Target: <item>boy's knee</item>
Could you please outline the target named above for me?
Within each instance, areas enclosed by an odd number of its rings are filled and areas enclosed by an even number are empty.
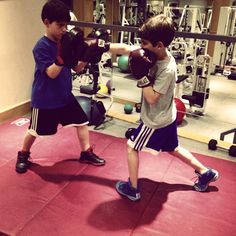
[[[132,146],[131,148],[128,144],[127,148],[128,154],[130,154],[136,152],[137,152]]]

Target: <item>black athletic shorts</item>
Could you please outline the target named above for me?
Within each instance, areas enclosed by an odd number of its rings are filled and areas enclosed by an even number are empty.
[[[81,126],[89,124],[87,116],[77,101],[75,101],[70,104],[64,107],[53,109],[45,109],[31,108],[31,118],[29,128],[29,133],[34,136],[43,135],[51,135],[56,133],[57,131],[58,125],[60,124],[65,127],[66,126]]]

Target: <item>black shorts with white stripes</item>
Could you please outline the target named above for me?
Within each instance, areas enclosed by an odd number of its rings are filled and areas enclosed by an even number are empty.
[[[59,123],[63,126],[80,126],[88,124],[88,119],[86,115],[81,107],[77,101],[74,101],[74,102],[66,106],[60,108],[52,109],[45,109],[31,108],[31,118],[29,127],[29,131],[32,135],[36,136],[41,135],[51,135],[56,133]]]
[[[161,151],[168,151],[166,152],[174,151],[178,146],[177,125],[175,120],[174,122],[167,126],[162,128],[156,129],[151,128],[142,123],[139,126],[132,134],[129,140],[128,141],[128,145],[137,151],[145,151],[149,152],[153,154],[156,154]]]

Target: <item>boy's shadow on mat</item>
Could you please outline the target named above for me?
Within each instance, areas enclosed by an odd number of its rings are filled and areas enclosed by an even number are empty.
[[[134,228],[141,225],[150,224],[162,209],[165,202],[167,201],[169,193],[179,191],[194,191],[192,185],[180,184],[171,184],[164,182],[155,181],[145,178],[140,178],[139,181],[141,192],[141,201],[133,202],[128,199],[123,197],[110,201],[99,203],[96,208],[92,209],[87,219],[89,224],[101,230],[108,230],[115,231],[117,230]],[[60,183],[66,181],[76,181],[89,182],[110,187],[115,191],[115,185],[118,180],[116,179],[110,179],[102,177],[82,174],[75,175],[65,174],[60,174],[59,170],[61,169],[61,165],[66,165],[66,162],[71,162],[75,163],[76,159],[71,159],[55,163],[53,166],[42,166],[32,162],[30,169],[46,181],[56,183]],[[144,215],[143,216],[144,211],[148,206],[151,199],[156,198],[154,206],[149,208],[149,213]],[[218,188],[214,186],[209,186],[208,192],[218,191]],[[97,193],[99,199],[99,193]]]
[[[95,208],[91,211],[88,217],[88,223],[94,227],[103,230],[115,231],[127,229],[133,229],[143,225],[149,225],[156,219],[158,215],[161,211],[164,205],[167,201],[169,193],[180,191],[195,191],[191,185],[181,184],[170,184],[165,182],[161,182],[155,181],[145,178],[140,178],[139,181],[141,192],[141,200],[136,202],[131,201],[125,197],[121,197],[120,199],[111,200],[106,202],[102,202]],[[214,186],[209,186],[208,192],[211,191],[218,191],[218,188]],[[182,203],[184,205],[184,199]],[[113,186],[114,189],[115,182]]]

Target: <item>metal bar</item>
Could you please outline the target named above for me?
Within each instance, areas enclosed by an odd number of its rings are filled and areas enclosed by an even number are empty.
[[[236,38],[235,36],[217,35],[212,34],[200,33],[182,32],[176,31],[175,34],[176,37],[188,38],[199,39],[204,39],[214,41],[227,42],[232,43],[236,43]],[[100,28],[113,30],[120,31],[138,32],[138,27],[130,26],[110,25],[101,24],[97,23],[89,22],[76,21],[72,21],[71,20],[70,25],[73,25],[81,27]]]
[[[235,145],[236,143],[236,128],[230,130],[228,130],[224,132],[223,131],[220,135],[220,140],[224,141],[224,139],[226,135],[234,133],[233,142]]]

